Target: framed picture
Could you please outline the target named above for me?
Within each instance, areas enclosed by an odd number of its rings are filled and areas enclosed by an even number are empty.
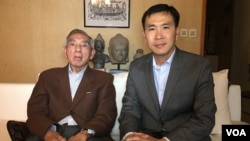
[[[84,26],[87,27],[101,27],[120,28],[129,28],[130,24],[130,0],[83,0],[84,2]]]

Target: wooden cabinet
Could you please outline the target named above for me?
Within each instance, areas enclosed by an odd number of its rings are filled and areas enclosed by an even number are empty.
[[[213,72],[219,71],[218,70],[218,63],[219,59],[218,61],[219,58],[218,57],[220,56],[216,55],[205,55],[206,59],[207,57],[211,62],[213,68]]]
[[[250,91],[246,91],[242,92],[242,121],[249,123],[250,123]]]

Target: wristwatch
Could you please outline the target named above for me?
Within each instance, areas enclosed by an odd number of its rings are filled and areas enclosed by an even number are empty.
[[[87,129],[87,133],[89,137],[91,137],[95,135],[95,131],[91,129]]]

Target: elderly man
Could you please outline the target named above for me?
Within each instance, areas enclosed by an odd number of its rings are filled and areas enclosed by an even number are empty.
[[[41,73],[38,81],[35,86],[31,96],[28,102],[28,115],[27,124],[28,128],[32,134],[25,140],[28,141],[75,141],[111,141],[112,139],[109,135],[114,125],[117,113],[115,98],[115,89],[113,83],[113,76],[105,72],[92,69],[88,66],[88,61],[94,57],[95,51],[93,48],[93,39],[86,33],[79,29],[73,29],[66,38],[66,44],[64,51],[69,63],[65,67],[49,69]]]

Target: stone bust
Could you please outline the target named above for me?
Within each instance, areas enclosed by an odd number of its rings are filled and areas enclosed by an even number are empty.
[[[144,53],[143,49],[138,49],[137,48],[136,53],[133,58],[134,59],[140,58],[140,57],[144,55]]]
[[[102,34],[98,34],[95,40],[94,41],[94,48],[96,52],[94,57],[93,60],[94,68],[97,69],[104,69],[105,67],[105,63],[111,62],[110,61],[110,60],[109,56],[103,53],[104,52],[105,44],[103,39],[101,35]]]
[[[111,38],[111,39],[109,43],[109,48],[108,48],[110,59],[112,64],[124,64],[128,62],[129,61],[128,57],[129,47],[129,43],[128,39],[123,36],[124,35],[118,34]]]

